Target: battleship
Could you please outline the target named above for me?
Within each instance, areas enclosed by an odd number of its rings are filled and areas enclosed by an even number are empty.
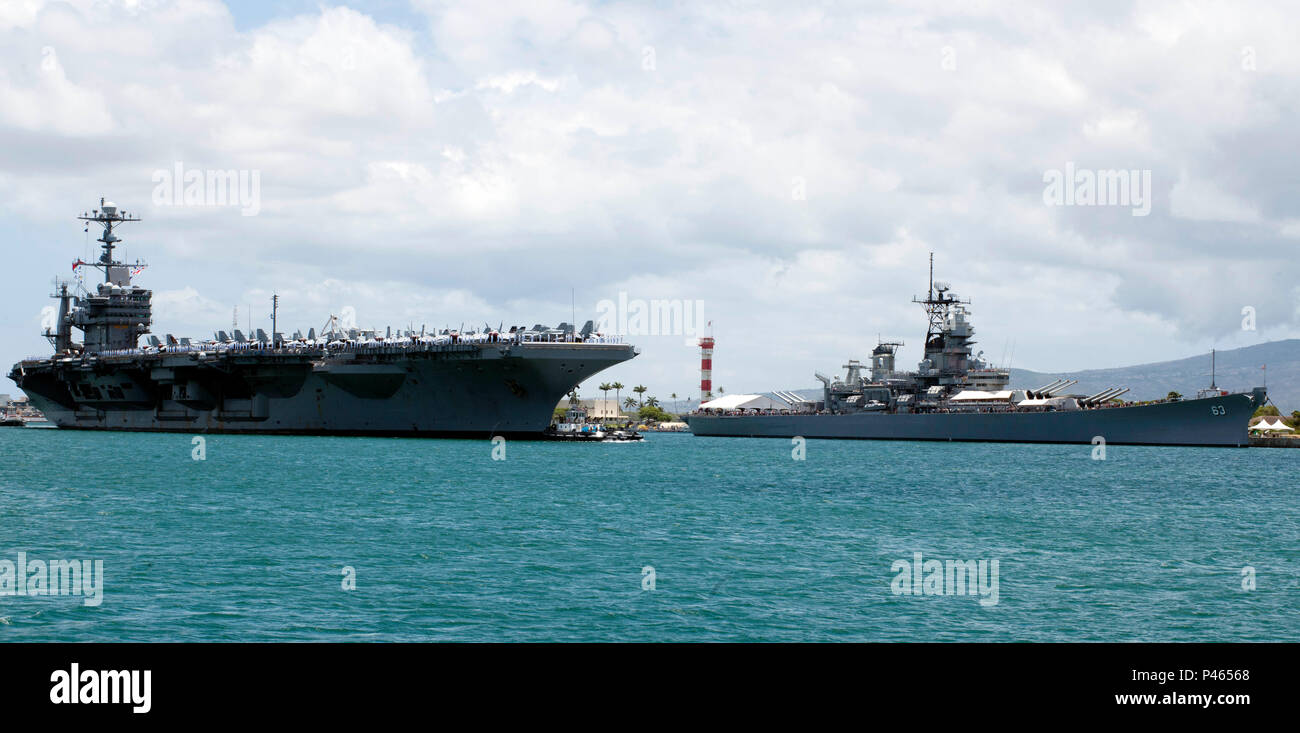
[[[332,316],[318,336],[314,328],[287,338],[277,330],[278,297],[273,299],[270,336],[259,328],[252,334],[215,332],[211,340],[152,335],[152,291],[131,282],[148,265],[118,261],[114,251],[122,243],[114,229],[140,219],[101,199],[99,208],[76,218],[102,228],[99,258],[93,262],[74,261],[73,266],[102,270],[103,280],[91,289],[56,280],[57,320],[43,332],[53,346],[53,355],[29,357],[12,366],[9,376],[53,425],[65,429],[173,432],[448,437],[542,437],[551,422],[555,403],[589,376],[635,357],[639,350],[616,336],[601,334],[589,320],[580,330],[571,324],[462,329],[378,331],[349,328]],[[82,332],[82,342],[73,341],[73,328]]]
[[[912,300],[924,308],[929,321],[922,359],[913,373],[894,369],[899,342],[880,342],[872,351],[870,366],[849,359],[843,380],[815,374],[822,383],[822,400],[814,401],[790,392],[773,393],[787,406],[755,410],[716,410],[704,405],[685,420],[697,436],[763,437],[1045,443],[1069,443],[1248,447],[1248,421],[1267,398],[1264,387],[1233,394],[1212,384],[1193,399],[1174,398],[1138,403],[1122,401],[1128,389],[1118,386],[1088,395],[1066,393],[1075,380],[1058,380],[1035,389],[1009,390],[1010,371],[993,367],[974,351],[974,330],[969,318],[969,300],[960,300],[947,283],[934,281],[931,255],[929,294]]]

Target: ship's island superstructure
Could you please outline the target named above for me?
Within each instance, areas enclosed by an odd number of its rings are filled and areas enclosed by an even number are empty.
[[[114,251],[120,242],[114,228],[139,219],[102,200],[100,207],[77,218],[102,228],[98,261],[73,263],[101,270],[105,279],[92,290],[73,291],[66,282],[55,284],[59,308],[54,327],[45,332],[55,350],[51,357],[30,357],[12,366],[9,376],[52,423],[62,428],[210,433],[336,434],[423,436],[540,436],[550,423],[555,403],[588,376],[633,358],[638,350],[618,337],[599,334],[589,320],[581,330],[571,325],[498,328],[386,331],[345,328],[332,316],[322,331],[285,338],[272,324],[272,334],[217,331],[210,340],[152,336],[152,292],[131,282],[147,265],[117,261]],[[81,342],[73,341],[73,328],[83,333]]]
[[[993,367],[973,352],[974,330],[969,319],[968,302],[958,298],[947,283],[934,281],[932,259],[929,291],[924,298],[913,298],[927,312],[928,326],[922,357],[915,372],[896,371],[895,356],[902,343],[882,341],[874,349],[869,367],[850,359],[843,380],[815,374],[824,387],[821,401],[812,401],[789,392],[774,392],[788,408],[728,411],[708,409],[707,404],[686,419],[693,433],[704,436],[839,438],[916,440],[1230,446],[1248,446],[1247,424],[1253,413],[1266,399],[1265,389],[1256,387],[1249,393],[1231,393],[1215,388],[1200,391],[1196,399],[1170,399],[1134,404],[1118,399],[1129,390],[1118,386],[1087,395],[1064,393],[1077,381],[1060,379],[1036,389],[1008,389],[1010,371]]]

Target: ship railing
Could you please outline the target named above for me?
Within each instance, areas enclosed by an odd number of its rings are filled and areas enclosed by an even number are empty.
[[[803,411],[791,409],[742,409],[698,408],[688,414],[710,416],[775,416],[798,415],[809,415],[814,413],[810,411]]]
[[[391,340],[368,342],[348,341],[340,343],[285,341],[275,346],[265,342],[250,342],[177,344],[102,350],[86,354],[99,358],[152,356],[179,354],[264,353],[271,354],[297,354],[305,352],[344,353],[397,353],[459,351],[468,346],[499,344],[548,343],[624,344],[622,336],[610,335],[541,334],[517,332],[513,334],[490,334],[441,335],[430,338],[407,337]],[[52,357],[35,355],[24,358],[23,362],[40,362]]]
[[[573,343],[624,344],[623,336],[613,335],[599,335],[595,334],[584,337],[573,333],[524,333],[516,335],[518,343]]]

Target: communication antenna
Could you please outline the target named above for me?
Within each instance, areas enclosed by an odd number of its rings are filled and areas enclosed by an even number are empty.
[[[935,282],[933,275],[933,252],[930,252],[930,268],[928,292],[926,299],[913,298],[913,302],[921,304],[926,312],[929,323],[926,339],[926,347],[927,351],[934,339],[941,335],[943,323],[949,313],[950,308],[969,304],[970,300],[962,300],[955,293],[951,292],[951,285],[945,281]]]
[[[102,234],[98,241],[103,252],[95,262],[87,262],[80,259],[73,263],[74,272],[83,265],[101,269],[104,273],[106,283],[129,284],[131,276],[137,274],[148,266],[140,261],[130,263],[114,259],[114,250],[122,240],[114,232],[114,227],[124,223],[140,221],[139,217],[133,216],[101,197],[100,208],[82,214],[77,219],[84,221],[87,232],[91,222],[95,223],[102,227]]]
[[[278,294],[273,293],[272,302],[273,307],[271,316],[272,320],[272,325],[271,340],[272,348],[274,348],[276,344],[277,323],[278,309]]]

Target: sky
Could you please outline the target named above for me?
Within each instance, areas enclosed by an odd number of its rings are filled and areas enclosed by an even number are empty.
[[[91,238],[74,218],[106,197],[144,220],[121,229],[128,257],[150,263],[136,283],[154,290],[154,333],[204,337],[237,321],[269,330],[271,293],[279,294],[281,330],[320,328],[332,314],[354,313],[360,327],[583,323],[619,301],[689,305],[697,322],[628,337],[642,354],[583,385],[584,397],[602,380],[645,385],[660,398],[698,394],[699,330],[715,336],[714,384],[731,393],[812,387],[851,358],[867,359],[878,338],[901,340],[900,366],[918,361],[926,320],[911,298],[926,291],[930,252],[939,278],[969,300],[980,349],[991,363],[1052,372],[1140,364],[1300,335],[1300,174],[1300,46],[1294,43],[1294,4],[1183,2],[762,3],[387,0],[350,4],[200,0],[0,0],[0,239],[4,244],[0,363],[51,351],[39,332],[54,277],[69,277],[73,259],[91,259]],[[244,175],[246,202],[222,201],[210,176],[228,170]],[[178,199],[169,179],[178,169],[203,181]]]

